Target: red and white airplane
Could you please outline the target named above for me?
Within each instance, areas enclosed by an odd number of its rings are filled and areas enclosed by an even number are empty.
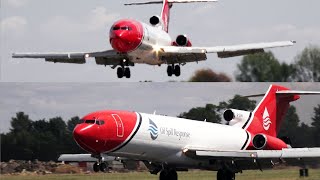
[[[168,34],[170,14],[170,10],[174,3],[210,2],[216,2],[217,0],[163,0],[140,3],[125,4],[127,5],[163,4],[161,16],[152,16],[150,19],[150,25],[131,19],[125,19],[115,22],[110,29],[110,43],[113,49],[99,52],[81,52],[73,53],[69,52],[59,53],[13,53],[12,58],[44,58],[47,62],[64,63],[85,64],[88,57],[95,58],[97,65],[110,65],[114,70],[117,66],[117,74],[118,78],[131,78],[131,73],[129,67],[138,64],[160,65],[164,64],[168,64],[167,72],[168,76],[180,76],[181,72],[180,66],[190,62],[199,62],[207,59],[206,53],[217,53],[219,58],[224,58],[238,56],[260,52],[264,52],[264,49],[278,47],[291,46],[296,42],[292,41],[286,41],[262,43],[247,44],[227,46],[201,47],[193,47],[189,38],[185,35],[179,35],[174,41]]]
[[[299,99],[301,95],[320,94],[320,92],[302,91],[293,91],[281,86],[271,85],[261,101],[253,112],[231,109],[225,111],[223,115],[225,120],[229,122],[229,125],[225,125],[202,121],[198,121],[158,115],[126,111],[110,110],[100,111],[89,114],[82,118],[82,122],[75,127],[73,134],[75,140],[79,146],[90,153],[81,155],[62,155],[58,160],[63,161],[95,161],[94,171],[104,170],[107,166],[104,161],[110,160],[110,156],[143,161],[153,175],[160,172],[160,180],[177,180],[177,171],[192,169],[200,169],[218,171],[217,180],[235,180],[235,173],[251,169],[264,169],[271,168],[282,162],[294,162],[307,164],[316,157],[320,158],[320,148],[293,148],[283,139],[276,137],[290,103]]]

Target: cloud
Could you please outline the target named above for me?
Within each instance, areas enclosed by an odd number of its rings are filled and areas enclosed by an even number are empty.
[[[21,7],[27,4],[29,0],[6,0],[6,1],[8,4],[9,5],[16,8]]]
[[[24,29],[27,24],[27,20],[24,17],[20,16],[14,16],[6,18],[1,21],[1,30],[4,32],[20,32]]]
[[[42,28],[46,32],[52,32],[52,30],[59,33],[60,32],[63,34],[67,33],[82,32],[91,32],[101,30],[107,27],[108,23],[110,23],[120,16],[119,15],[114,13],[108,14],[107,9],[104,7],[97,7],[91,11],[90,12],[84,19],[85,20],[73,19],[72,18],[65,16],[55,16],[48,20],[48,22],[43,25]]]

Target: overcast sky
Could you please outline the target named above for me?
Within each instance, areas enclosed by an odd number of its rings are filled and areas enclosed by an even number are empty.
[[[113,22],[121,18],[132,18],[147,22],[150,16],[160,14],[161,5],[138,6],[134,7],[123,6],[123,3],[132,2],[127,0],[112,1],[108,0],[90,0],[86,1],[70,0],[66,1],[60,0],[1,0],[1,18],[0,22],[1,28],[1,80],[8,82],[118,82],[115,71],[110,68],[96,65],[93,59],[84,65],[53,64],[44,62],[44,60],[11,60],[11,52],[78,51],[93,51],[110,49],[108,31]],[[217,3],[177,4],[173,8],[170,29],[171,36],[175,37],[180,34],[187,34],[195,46],[210,46],[269,41],[288,40],[295,40],[299,42],[293,47],[272,50],[281,61],[292,63],[295,56],[306,46],[310,44],[320,45],[320,15],[319,11],[320,1],[316,0],[301,1],[295,0],[270,0],[266,1],[248,0],[235,1],[231,0],[221,0]],[[166,74],[166,66],[159,67],[155,66],[138,65],[132,69],[132,80],[121,79],[122,82],[132,81],[134,82],[148,80],[156,81],[181,80],[188,80],[195,70],[208,67],[218,72],[224,71],[232,77],[236,69],[236,64],[240,62],[241,58],[219,59],[215,54],[209,56],[206,62],[188,64],[183,67],[181,78],[168,78]]]
[[[81,117],[93,111],[108,109],[125,110],[135,111],[147,113],[152,113],[155,111],[159,114],[164,114],[172,116],[176,116],[194,107],[204,106],[208,103],[217,104],[222,101],[226,101],[234,97],[235,94],[246,95],[260,94],[266,92],[270,83],[0,83],[0,97],[1,101],[0,106],[1,123],[0,132],[7,132],[10,126],[11,117],[15,116],[16,112],[22,111],[29,115],[31,119],[36,120],[61,116],[66,120],[76,115]],[[297,106],[297,111],[301,121],[310,123],[314,112],[313,108],[320,103],[320,96],[311,95],[313,96],[304,96],[299,100],[291,104]],[[320,91],[320,83],[285,83],[284,85],[295,90],[311,90]],[[262,98],[254,98],[258,101]]]

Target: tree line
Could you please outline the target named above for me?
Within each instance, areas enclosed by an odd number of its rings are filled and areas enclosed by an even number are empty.
[[[74,127],[80,122],[80,118],[77,116],[65,121],[60,117],[56,117],[48,119],[42,119],[34,121],[30,119],[28,115],[23,112],[18,112],[11,120],[11,127],[8,133],[1,133],[1,161],[7,161],[11,159],[24,160],[32,160],[37,159],[43,161],[47,161],[51,160],[56,161],[60,154],[71,153],[71,154],[80,153],[85,153],[75,142],[73,139],[72,134]],[[320,104],[314,108],[314,114],[311,125],[301,123],[294,106],[290,106],[279,134],[279,137],[286,136],[291,138],[293,148],[294,147],[320,147]],[[186,112],[181,113],[178,117],[201,121],[204,121],[216,123],[226,123],[221,119],[221,115],[224,110],[230,108],[252,111],[256,106],[256,101],[237,95],[228,101],[222,101],[217,105],[207,104],[203,107],[195,107]]]
[[[237,70],[235,76],[235,80],[241,82],[320,82],[320,47],[315,45],[311,45],[306,47],[303,51],[296,56],[292,64],[288,64],[284,62],[280,63],[279,59],[276,58],[272,52],[260,53],[248,55],[244,56],[241,61],[237,66]],[[195,72],[193,76],[188,80],[191,82],[229,82],[233,79],[227,75],[223,73],[216,73],[210,69],[202,69]]]

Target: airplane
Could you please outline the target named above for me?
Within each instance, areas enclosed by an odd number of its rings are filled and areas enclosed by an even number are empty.
[[[220,124],[203,121],[198,121],[174,117],[160,115],[118,110],[104,110],[91,113],[83,117],[73,132],[74,139],[80,147],[91,154],[81,155],[74,154],[68,159],[85,161],[87,156],[88,160],[97,159],[93,166],[94,171],[105,171],[106,165],[103,160],[110,156],[114,159],[121,158],[125,161],[127,159],[145,162],[144,163],[152,175],[160,173],[160,180],[178,180],[177,171],[186,171],[190,169],[196,169],[217,171],[217,180],[235,180],[235,174],[244,170],[259,169],[268,169],[284,163],[310,165],[315,159],[320,157],[320,148],[292,148],[288,138],[278,138],[277,136],[290,103],[299,99],[301,95],[320,95],[320,92],[310,91],[294,91],[278,85],[271,85],[262,100],[252,112],[233,109],[226,110],[222,115],[228,124]],[[63,155],[58,159],[63,162]],[[260,94],[249,97],[264,96]]]
[[[226,46],[198,47],[193,46],[188,36],[183,34],[179,35],[174,41],[168,33],[169,29],[170,11],[175,3],[213,2],[218,0],[161,0],[159,1],[153,1],[137,3],[129,3],[124,5],[136,5],[159,4],[163,4],[162,10],[160,16],[151,16],[149,24],[131,19],[123,19],[115,22],[111,27],[109,34],[109,39],[112,49],[110,50],[95,52],[73,52],[54,53],[50,52],[46,53],[13,53],[12,58],[41,58],[48,62],[59,63],[85,64],[87,58],[95,58],[96,64],[99,65],[110,66],[114,69],[117,68],[117,78],[131,78],[130,66],[137,64],[159,65],[167,64],[167,76],[181,76],[181,65],[191,62],[197,62],[207,60],[207,53],[217,53],[219,58],[226,58],[262,52],[266,49],[270,48],[290,46],[294,45],[295,41],[287,41],[269,42],[245,44]]]

